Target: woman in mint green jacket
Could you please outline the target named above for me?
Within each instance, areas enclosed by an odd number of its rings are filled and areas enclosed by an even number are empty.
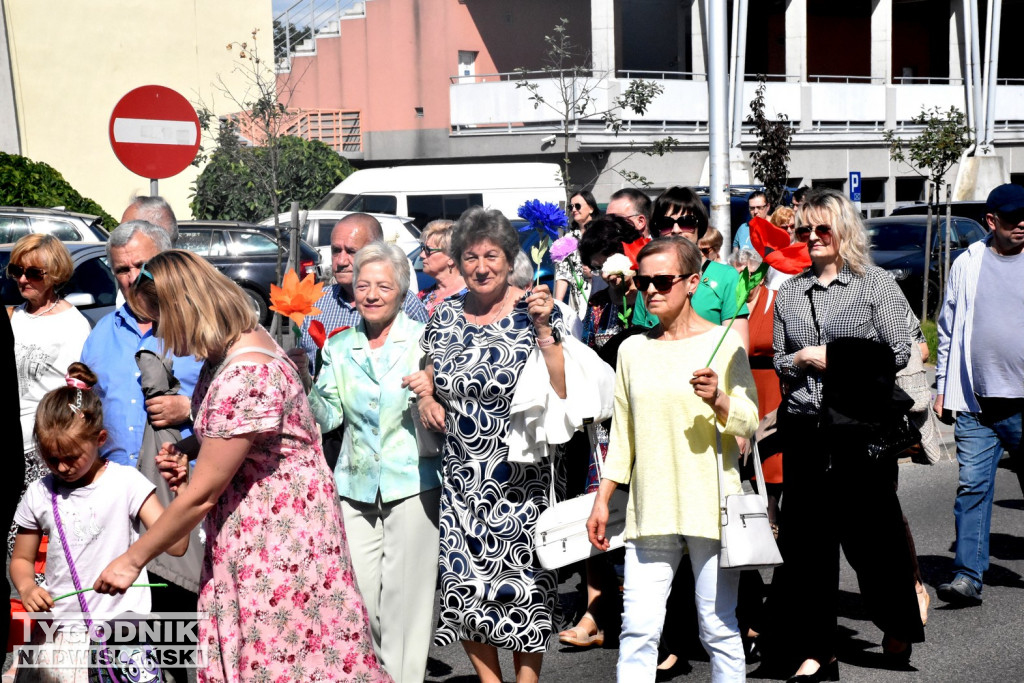
[[[418,344],[425,324],[411,320],[400,310],[410,283],[408,260],[397,246],[375,241],[361,249],[354,258],[354,298],[363,323],[332,336],[322,350],[323,365],[308,398],[323,433],[345,424],[341,453],[334,471],[356,580],[368,610],[375,649],[386,671],[398,682],[424,680],[430,640],[439,543],[438,519],[441,478],[441,455],[421,457],[413,421],[414,394],[402,385],[402,378],[421,370],[423,354]],[[330,582],[344,577],[323,577]]]

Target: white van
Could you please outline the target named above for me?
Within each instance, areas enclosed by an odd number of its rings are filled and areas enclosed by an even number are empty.
[[[411,217],[420,230],[431,220],[438,218],[457,219],[468,207],[477,205],[499,210],[510,219],[516,218],[518,209],[525,201],[534,199],[564,205],[565,193],[560,181],[559,165],[552,163],[480,163],[472,164],[424,165],[365,169],[352,173],[324,198],[315,209],[353,211]]]

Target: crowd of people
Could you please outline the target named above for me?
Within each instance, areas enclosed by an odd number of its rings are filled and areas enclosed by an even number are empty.
[[[200,257],[174,248],[177,230],[171,209],[155,197],[134,201],[106,246],[123,304],[93,327],[59,295],[73,268],[65,246],[48,235],[25,236],[14,248],[7,271],[26,301],[0,320],[5,428],[24,453],[9,460],[3,521],[10,526],[10,580],[26,610],[90,617],[128,612],[200,612],[199,638],[209,657],[200,681],[294,680],[424,681],[429,647],[461,643],[481,682],[502,681],[498,650],[512,651],[516,682],[537,681],[551,639],[582,649],[618,642],[618,681],[649,681],[684,660],[687,635],[696,630],[716,682],[745,681],[747,664],[759,658],[794,683],[837,680],[839,548],[856,570],[867,613],[884,635],[881,651],[896,666],[908,664],[929,612],[908,522],[899,504],[896,454],[874,457],[877,426],[909,410],[931,461],[938,417],[955,410],[960,480],[957,493],[955,574],[937,593],[958,606],[981,604],[996,464],[1004,448],[1018,454],[1024,401],[1024,356],[1012,325],[1024,302],[989,296],[1018,273],[1024,243],[1024,187],[1003,184],[987,200],[990,235],[955,260],[939,313],[938,394],[932,410],[921,362],[929,355],[917,320],[892,277],[871,263],[867,233],[854,205],[833,189],[800,190],[791,206],[771,207],[762,191],[748,197],[751,221],[737,231],[728,263],[721,263],[722,238],[693,189],[673,186],[654,199],[633,188],[613,193],[603,214],[589,191],[575,192],[568,207],[577,248],[557,265],[553,287],[537,284],[516,230],[500,212],[473,206],[456,221],[434,220],[421,233],[423,269],[437,284],[417,293],[411,263],[369,214],[351,214],[332,229],[330,282],[287,353],[262,326],[244,292]],[[595,497],[585,530],[596,552],[579,566],[584,607],[574,622],[561,613],[558,572],[539,566],[533,536],[539,515],[560,500],[583,492]],[[771,579],[721,566],[721,499],[753,485],[767,488],[769,521],[784,560]],[[773,270],[752,290],[740,289],[767,256],[761,222],[790,240],[802,266],[796,274]],[[591,356],[615,369],[611,418],[593,425],[594,388],[585,369]],[[629,487],[623,549],[611,551],[608,502],[619,487]],[[17,681],[87,681],[88,670],[53,667],[12,670]],[[67,625],[47,639],[37,628],[31,639],[49,657],[83,646]],[[764,480],[749,482],[752,457],[763,460]],[[166,669],[171,680],[186,681],[184,670]],[[91,588],[72,601],[54,597]]]

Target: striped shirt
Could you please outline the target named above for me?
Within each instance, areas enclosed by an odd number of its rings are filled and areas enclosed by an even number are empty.
[[[992,238],[991,234],[984,239],[970,245],[966,251],[956,258],[950,269],[947,286],[938,321],[938,354],[936,370],[936,384],[938,393],[944,395],[943,407],[953,411],[979,413],[981,409],[974,393],[970,350],[973,330],[974,306],[985,250],[989,248]]]
[[[796,352],[806,347],[824,345],[836,339],[847,337],[866,338],[884,343],[893,349],[897,368],[903,368],[909,360],[912,340],[908,323],[909,304],[891,276],[877,266],[868,266],[863,276],[856,276],[845,263],[836,278],[827,285],[822,284],[810,269],[782,283],[776,298],[773,337],[775,369],[790,391],[783,399],[784,410],[794,414],[817,416],[820,412],[822,401],[822,374],[813,369],[798,368],[793,361]]]

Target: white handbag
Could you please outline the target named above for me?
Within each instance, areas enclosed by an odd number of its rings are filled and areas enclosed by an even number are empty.
[[[752,440],[752,456],[759,493],[745,493],[723,496],[723,478],[724,474],[721,436],[716,427],[717,458],[721,513],[721,547],[719,555],[719,567],[738,570],[771,568],[780,565],[783,561],[769,523],[767,494],[756,440]]]
[[[602,553],[590,543],[586,524],[592,512],[597,493],[589,493],[555,504],[554,467],[551,463],[551,486],[550,499],[552,503],[538,518],[534,533],[535,551],[541,567],[548,569],[556,569]],[[623,546],[629,491],[618,487],[613,493],[608,503],[609,515],[605,535],[610,544],[609,551]],[[596,461],[599,481],[601,476],[602,459],[596,436],[594,423],[586,426],[591,449]]]

